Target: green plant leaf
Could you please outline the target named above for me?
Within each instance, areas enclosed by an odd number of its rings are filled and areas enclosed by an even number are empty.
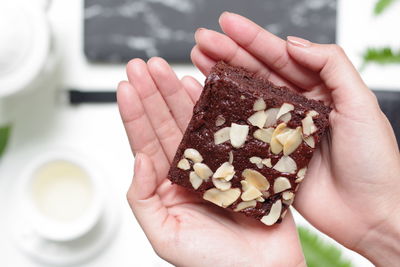
[[[398,51],[394,51],[389,47],[385,47],[383,48],[369,48],[364,52],[363,56],[364,64],[372,63],[385,64],[399,64],[400,62],[400,50]]]
[[[329,244],[325,241],[320,238],[317,234],[303,227],[298,227],[298,229],[300,240],[302,246],[306,261],[308,267],[351,267],[352,265],[350,261],[344,258],[342,253],[340,249],[333,245]]]
[[[378,1],[375,5],[374,9],[374,13],[375,15],[379,15],[383,13],[387,8],[393,4],[396,0],[378,0]]]
[[[1,157],[5,150],[10,134],[11,130],[11,126],[10,125],[6,126],[0,127],[0,157]]]

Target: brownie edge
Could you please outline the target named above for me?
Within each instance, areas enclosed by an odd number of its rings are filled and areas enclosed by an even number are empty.
[[[177,151],[168,174],[169,180],[186,188],[204,199],[217,205],[246,215],[270,225],[280,222],[285,215],[288,208],[293,202],[300,184],[306,176],[307,166],[316,148],[329,127],[329,115],[331,108],[326,106],[320,101],[308,99],[286,87],[276,86],[241,67],[235,67],[219,61],[213,68],[205,83],[204,89],[193,110],[193,115]]]

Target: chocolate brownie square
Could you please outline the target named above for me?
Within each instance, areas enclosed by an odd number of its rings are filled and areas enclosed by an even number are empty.
[[[318,144],[328,128],[330,108],[319,101],[311,100],[285,87],[279,87],[258,77],[242,68],[232,66],[220,61],[215,65],[206,81],[202,94],[194,109],[192,118],[179,146],[168,175],[169,180],[198,194],[204,199],[221,207],[233,210],[262,221],[265,225],[272,225],[281,221],[290,205],[292,204],[299,185],[306,175],[307,166]]]

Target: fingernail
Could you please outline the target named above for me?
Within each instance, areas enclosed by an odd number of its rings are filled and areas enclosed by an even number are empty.
[[[142,156],[139,152],[137,155],[136,153],[135,159],[135,163],[134,170],[135,174],[140,172],[141,167],[142,163]]]
[[[225,12],[222,12],[219,18],[219,23],[221,23],[221,20],[224,15],[227,15],[231,13],[227,11],[223,11]]]
[[[202,27],[201,27],[199,28],[197,28],[196,33],[202,31],[206,29]]]
[[[305,39],[297,37],[292,36],[288,36],[287,39],[288,43],[295,46],[306,48],[311,46],[311,42]]]

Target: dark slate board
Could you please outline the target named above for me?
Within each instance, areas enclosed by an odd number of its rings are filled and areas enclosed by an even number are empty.
[[[202,27],[219,30],[217,21],[220,14],[226,10],[238,13],[250,18],[270,31],[284,38],[288,35],[297,35],[321,43],[335,43],[336,25],[336,0],[330,0],[85,0],[84,15],[84,51],[89,60],[95,62],[125,62],[134,57],[146,59],[152,56],[161,56],[172,62],[188,62],[190,51],[194,43],[193,34],[198,27]]]

